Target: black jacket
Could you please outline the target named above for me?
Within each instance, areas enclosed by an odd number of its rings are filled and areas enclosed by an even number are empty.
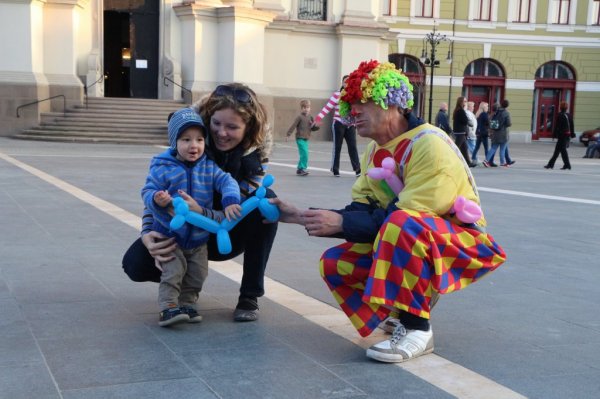
[[[453,117],[453,128],[454,134],[466,134],[468,131],[469,120],[466,111],[463,109],[459,109],[454,112]]]
[[[557,115],[557,119],[553,131],[553,137],[558,139],[569,138],[575,138],[575,130],[573,120],[570,114],[564,111],[562,111]]]

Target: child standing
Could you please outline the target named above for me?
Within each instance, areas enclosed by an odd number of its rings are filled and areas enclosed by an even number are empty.
[[[145,206],[152,212],[154,219],[152,229],[161,233],[168,237],[175,237],[178,245],[173,260],[158,265],[162,270],[158,299],[160,309],[159,326],[168,326],[181,321],[196,323],[202,320],[196,309],[198,297],[208,273],[207,242],[210,234],[205,230],[186,224],[176,231],[171,231],[169,224],[171,220],[170,210],[173,196],[180,195],[185,199],[192,211],[201,212],[203,208],[212,208],[213,189],[221,193],[225,216],[229,219],[241,216],[240,191],[236,181],[228,173],[224,172],[211,160],[204,153],[207,131],[200,116],[189,107],[174,112],[168,123],[168,132],[170,148],[152,159],[146,182],[141,192]]]
[[[301,113],[296,118],[288,130],[286,136],[289,137],[293,132],[295,128],[296,132],[296,142],[299,154],[299,159],[296,173],[301,176],[305,176],[309,174],[307,170],[309,154],[309,146],[308,142],[312,131],[319,130],[319,127],[314,124],[314,120],[312,116],[310,116],[311,104],[309,100],[301,100],[300,103]]]

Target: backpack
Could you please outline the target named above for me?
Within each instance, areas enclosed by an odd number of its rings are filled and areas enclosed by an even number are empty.
[[[499,112],[497,111],[492,118],[489,125],[490,129],[495,130],[499,130],[500,128],[500,121],[498,117],[499,117]]]

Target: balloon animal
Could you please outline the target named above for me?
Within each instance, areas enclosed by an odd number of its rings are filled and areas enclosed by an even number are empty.
[[[272,185],[275,178],[271,175],[266,175],[263,180],[263,185],[256,190],[255,196],[249,198],[241,204],[241,216],[235,219],[229,220],[225,218],[219,223],[212,219],[190,210],[188,204],[180,197],[173,198],[173,206],[175,211],[175,215],[170,223],[170,229],[176,230],[182,227],[186,222],[217,235],[217,243],[218,249],[221,254],[228,254],[232,251],[232,247],[229,232],[237,223],[251,212],[258,207],[263,216],[270,222],[274,222],[278,220],[280,215],[279,209],[266,198],[266,188]]]
[[[367,176],[376,180],[384,180],[395,195],[398,195],[404,186],[403,183],[395,171],[396,166],[393,157],[386,157],[382,162],[382,167],[378,167],[372,168],[367,171]],[[477,203],[459,195],[456,199],[450,211],[452,214],[453,212],[461,222],[469,224],[474,223],[480,219],[482,215],[481,207]]]

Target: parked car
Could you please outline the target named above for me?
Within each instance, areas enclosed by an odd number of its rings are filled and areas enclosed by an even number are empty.
[[[600,127],[598,127],[594,129],[587,130],[581,133],[579,140],[582,143],[587,147],[590,141],[596,141],[600,136]]]

